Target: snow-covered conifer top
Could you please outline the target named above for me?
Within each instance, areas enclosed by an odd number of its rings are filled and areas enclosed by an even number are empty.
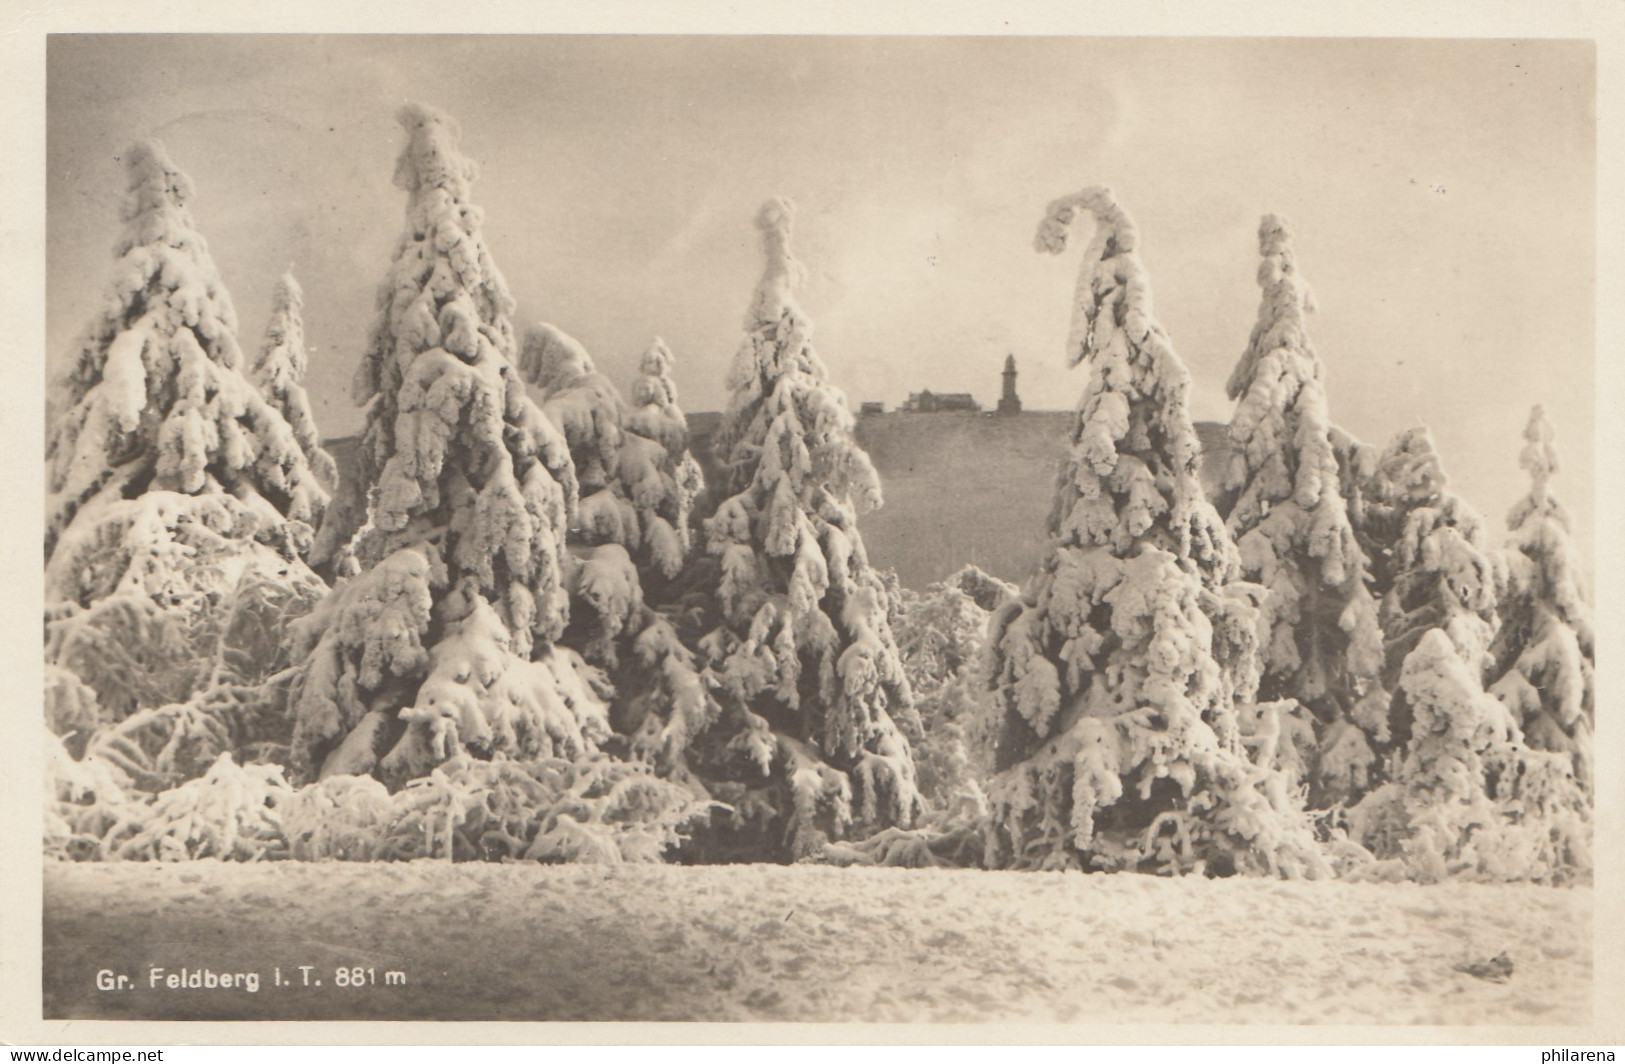
[[[637,407],[654,406],[669,414],[679,418],[683,416],[678,404],[678,394],[672,375],[674,359],[662,338],[657,336],[641,357],[639,364],[639,376],[633,387],[632,404]]]
[[[1541,405],[1533,406],[1525,431],[1521,463],[1531,476],[1531,491],[1508,512],[1507,523],[1513,534],[1509,546],[1533,562],[1534,573],[1512,575],[1515,581],[1521,578],[1548,600],[1565,622],[1579,630],[1582,644],[1589,648],[1592,640],[1590,610],[1576,570],[1576,559],[1569,539],[1570,521],[1567,511],[1550,489],[1549,482],[1560,466],[1554,431]]]
[[[1034,248],[1041,253],[1062,254],[1081,211],[1092,213],[1096,224],[1080,270],[1067,346],[1069,366],[1088,361],[1089,380],[1080,404],[1069,461],[1075,472],[1065,476],[1081,495],[1056,514],[1059,524],[1054,530],[1065,544],[1110,544],[1116,557],[1130,557],[1129,544],[1153,535],[1158,545],[1196,563],[1207,581],[1222,579],[1235,565],[1234,548],[1202,492],[1197,474],[1199,445],[1187,408],[1189,374],[1153,313],[1149,279],[1137,252],[1138,229],[1107,187],[1093,186],[1050,203],[1037,231]],[[1127,505],[1118,514],[1111,496],[1121,497]]]
[[[134,142],[123,154],[128,188],[119,214],[126,225],[114,249],[117,265],[100,321],[93,326],[70,384],[100,374],[103,362],[90,356],[114,330],[134,326],[137,310],[151,309],[147,289],[155,283],[174,295],[168,301],[176,312],[170,327],[190,326],[195,330],[210,360],[236,370],[241,360],[235,337],[238,321],[232,303],[186,205],[194,193],[190,179],[174,165],[160,141],[149,139]],[[68,401],[75,402],[84,395],[83,389],[71,393]]]
[[[524,393],[524,383],[514,364],[513,301],[481,235],[482,212],[467,200],[476,167],[457,150],[458,127],[451,119],[427,107],[410,105],[397,114],[409,137],[396,166],[395,182],[409,192],[406,223],[380,296],[380,315],[357,380],[359,397],[370,403],[363,455],[364,480],[373,481],[365,555],[376,559],[428,537],[441,540],[454,577],[472,573],[483,591],[521,605],[507,618],[517,640],[531,627],[530,595],[540,607],[536,630],[546,632],[557,619],[558,534],[574,505],[575,483],[565,439]]]
[[[1547,419],[1542,405],[1536,404],[1532,408],[1524,434],[1526,444],[1520,457],[1520,465],[1530,474],[1532,482],[1531,498],[1539,498],[1547,495],[1547,483],[1560,467],[1551,424]]]
[[[396,114],[409,137],[398,158],[393,181],[408,192],[407,223],[396,248],[393,266],[378,295],[382,312],[367,355],[357,376],[355,399],[364,404],[377,395],[384,395],[385,407],[377,413],[392,420],[394,393],[400,390],[401,375],[420,352],[439,346],[467,363],[480,362],[482,347],[505,360],[512,360],[517,346],[511,322],[514,302],[480,235],[484,211],[468,201],[477,166],[457,149],[461,131],[454,120],[433,108],[409,103]]]
[[[778,322],[786,310],[799,311],[792,293],[805,280],[805,267],[794,257],[791,247],[791,237],[796,209],[792,201],[784,197],[773,197],[759,209],[755,224],[760,232],[765,256],[764,270],[745,320],[745,330],[753,331],[765,325]]]
[[[125,151],[128,190],[121,214],[127,226],[115,252],[132,271],[139,270],[147,276],[159,274],[165,287],[184,297],[186,324],[194,326],[203,337],[213,340],[225,333],[233,338],[238,324],[233,304],[217,273],[207,248],[186,205],[193,193],[191,180],[173,164],[159,140],[140,140]],[[224,342],[209,353],[228,368],[238,368],[240,358],[236,342]],[[126,291],[134,279],[122,271],[114,283]]]
[[[674,356],[661,338],[656,337],[640,359],[639,374],[632,387],[631,400],[633,410],[627,421],[627,428],[636,433],[658,441],[676,458],[687,448],[687,420],[679,402],[678,391],[673,376]]]
[[[312,470],[320,482],[330,488],[337,485],[337,468],[330,455],[322,449],[320,437],[303,383],[310,362],[303,326],[303,292],[290,267],[279,280],[274,291],[272,315],[251,377],[264,397],[288,422]]]
[[[289,386],[300,381],[308,370],[308,352],[305,345],[301,312],[303,308],[303,292],[290,267],[278,280],[273,293],[273,311],[260,354],[255,363],[254,372],[256,381],[273,394],[286,394]]]
[[[1404,431],[1392,440],[1379,460],[1378,475],[1391,501],[1425,505],[1438,498],[1445,491],[1448,481],[1428,428],[1421,425]]]
[[[526,380],[546,392],[554,392],[579,385],[581,381],[596,374],[596,367],[589,353],[578,340],[551,323],[540,322],[527,329],[521,345],[519,366]]]
[[[527,329],[521,343],[520,364],[522,376],[542,391],[538,402],[543,412],[565,437],[575,458],[575,472],[584,496],[616,478],[625,415],[624,402],[612,383],[597,370],[593,360],[581,342],[550,323],[542,322]]]
[[[438,190],[457,201],[467,201],[472,183],[478,176],[477,165],[458,151],[462,128],[454,119],[438,109],[415,103],[408,103],[397,110],[397,121],[408,131],[409,141],[398,158],[394,178],[395,185],[415,195]]]
[[[1080,210],[1091,212],[1096,223],[1092,238],[1085,251],[1067,346],[1069,367],[1081,362],[1093,351],[1089,345],[1092,317],[1087,311],[1094,301],[1084,298],[1090,291],[1090,280],[1097,275],[1104,261],[1122,256],[1133,256],[1138,244],[1138,231],[1132,220],[1117,202],[1111,188],[1104,186],[1091,186],[1078,193],[1051,201],[1035,237],[1035,250],[1054,255],[1063,254],[1067,249],[1071,232]],[[1143,271],[1136,269],[1135,309],[1149,322],[1152,311],[1149,288],[1145,283]],[[1137,256],[1130,260],[1138,267]]]
[[[717,452],[731,472],[727,482],[733,491],[754,480],[761,490],[772,491],[784,474],[793,474],[782,490],[800,492],[815,489],[860,511],[876,509],[882,502],[879,482],[869,461],[852,437],[853,420],[844,393],[830,382],[828,370],[811,344],[812,324],[794,301],[794,291],[806,274],[790,248],[794,204],[780,196],[764,203],[756,219],[766,263],[746,316],[747,332],[729,372],[730,399],[717,440]]]

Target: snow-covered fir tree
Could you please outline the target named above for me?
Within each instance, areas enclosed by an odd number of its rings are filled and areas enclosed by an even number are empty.
[[[1302,716],[1289,713],[1280,719],[1295,730],[1282,740],[1299,748],[1277,752],[1312,760],[1313,803],[1323,807],[1358,796],[1366,790],[1376,767],[1375,745],[1388,742],[1389,692],[1382,687],[1383,644],[1376,603],[1366,585],[1368,562],[1356,538],[1342,484],[1357,478],[1359,470],[1339,467],[1352,462],[1351,447],[1330,422],[1322,364],[1308,336],[1305,317],[1313,309],[1311,293],[1298,272],[1289,229],[1281,218],[1266,214],[1259,227],[1261,304],[1249,342],[1227,385],[1228,396],[1239,403],[1228,428],[1233,447],[1224,485],[1227,527],[1238,548],[1243,576],[1269,591],[1263,602],[1263,671],[1258,694],[1260,703],[1291,699],[1312,712],[1324,747],[1316,755],[1316,732]]]
[[[1486,690],[1484,680],[1495,662],[1490,650],[1496,634],[1500,559],[1487,548],[1483,520],[1450,488],[1429,432],[1420,428],[1401,433],[1382,454],[1372,492],[1372,528],[1382,532],[1391,585],[1381,604],[1393,696],[1390,718],[1398,748],[1387,780],[1347,812],[1349,835],[1378,860],[1358,874],[1432,880],[1454,877],[1494,880],[1565,881],[1590,872],[1589,811],[1568,755],[1529,748],[1514,710]]]
[[[47,451],[46,604],[47,716],[59,730],[75,732],[69,748],[99,756],[141,787],[157,788],[202,771],[224,751],[251,757],[284,743],[281,634],[289,619],[306,611],[325,588],[299,558],[329,497],[308,462],[296,429],[251,384],[237,342],[233,305],[187,206],[193,187],[155,141],[137,143],[124,154],[128,185],[113,277],[103,305],[82,336],[76,360],[54,393]]]
[[[459,130],[450,117],[414,104],[398,113],[407,137],[394,177],[407,194],[406,225],[379,293],[379,316],[357,378],[357,399],[368,406],[359,479],[368,495],[368,519],[348,548],[360,573],[342,583],[298,629],[295,751],[306,774],[379,774],[392,783],[425,775],[439,763],[466,750],[483,755],[585,757],[609,729],[598,676],[575,652],[555,644],[568,619],[562,555],[567,524],[576,510],[576,482],[566,440],[529,397],[517,368],[511,297],[481,235],[482,212],[469,199],[476,166],[458,150]]]
[[[1385,640],[1384,686],[1393,690],[1407,657],[1429,629],[1444,628],[1477,675],[1482,675],[1488,664],[1487,648],[1495,626],[1494,566],[1484,519],[1460,496],[1449,488],[1442,461],[1427,427],[1416,427],[1399,433],[1382,452],[1368,487],[1363,528],[1382,592],[1379,614]],[[1403,743],[1409,732],[1403,697],[1396,694],[1389,716],[1395,742]]]
[[[726,746],[713,756],[712,791],[765,834],[777,854],[802,857],[853,828],[909,823],[920,809],[914,762],[896,716],[913,713],[911,694],[890,628],[885,584],[869,564],[858,527],[858,514],[881,503],[875,470],[854,438],[852,414],[811,343],[811,323],[793,297],[804,270],[791,252],[793,205],[774,198],[756,216],[767,262],[745,320],[746,335],[729,374],[730,399],[715,446],[724,471],[721,503],[704,524],[705,547],[717,562],[713,628],[698,643],[721,709]]]
[[[572,595],[571,623],[562,640],[608,671],[616,691],[611,720],[637,758],[704,794],[704,786],[689,763],[690,745],[718,716],[718,708],[703,682],[696,658],[678,635],[677,581],[691,550],[690,511],[704,481],[698,464],[689,453],[686,418],[678,405],[671,352],[658,338],[643,355],[630,409],[581,344],[554,326],[543,324],[526,332],[520,361],[527,378],[540,389],[541,408],[567,437],[582,493],[578,520],[571,532],[571,553],[577,560],[566,579]]]
[[[186,204],[193,194],[190,180],[174,166],[158,141],[133,144],[123,157],[129,184],[122,212],[127,228],[115,249],[115,273],[101,311],[84,333],[75,362],[54,393],[47,454],[50,484],[47,514],[46,557],[83,506],[136,498],[150,489],[188,494],[222,492],[238,498],[295,543],[308,534],[291,526],[318,521],[328,494],[312,476],[291,426],[246,384],[233,304]]]
[[[303,314],[303,292],[290,267],[278,280],[273,296],[273,308],[259,355],[254,364],[252,378],[269,404],[279,412],[291,427],[312,471],[321,483],[330,490],[337,486],[337,468],[331,456],[323,449],[303,381],[308,370],[309,356],[305,341]]]
[[[1566,754],[1580,783],[1589,790],[1593,782],[1592,749],[1595,709],[1594,680],[1594,639],[1590,605],[1584,592],[1566,510],[1550,491],[1549,480],[1560,468],[1553,430],[1540,405],[1532,408],[1520,463],[1531,477],[1531,491],[1507,515],[1511,535],[1498,573],[1500,628],[1491,646],[1493,682],[1489,690],[1511,709],[1531,747]]]
[[[1237,553],[1198,481],[1198,443],[1185,405],[1189,376],[1155,317],[1136,227],[1107,189],[1094,187],[1052,203],[1034,241],[1039,252],[1062,253],[1079,216],[1087,211],[1096,221],[1080,275],[1068,348],[1069,364],[1087,363],[1089,376],[1058,487],[1047,556],[1020,600],[999,609],[989,630],[986,703],[997,744],[986,852],[988,863],[1021,868],[1098,867],[1317,875],[1325,871],[1297,798],[1267,748],[1254,761],[1244,754],[1235,702],[1250,701],[1257,682],[1257,587],[1233,583]]]

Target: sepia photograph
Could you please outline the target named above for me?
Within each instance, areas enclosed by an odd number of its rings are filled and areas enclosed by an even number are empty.
[[[1075,33],[333,33],[51,32],[43,35],[41,350],[15,349],[37,378],[44,509],[10,532],[20,572],[43,549],[41,696],[14,684],[18,746],[43,745],[43,840],[32,804],[14,848],[40,854],[38,950],[17,958],[44,1024],[161,1020],[169,1040],[199,1021],[522,1021],[536,1043],[565,1023],[747,1024],[778,1041],[796,1024],[900,1024],[926,1042],[940,1026],[1036,1025],[1069,1042],[1094,1026],[1300,1029],[1297,1038],[1531,1040],[1618,1024],[1599,995],[1601,908],[1619,859],[1597,827],[1619,818],[1616,722],[1599,723],[1599,539],[1609,504],[1599,400],[1599,46],[1583,36],[1110,36]],[[33,657],[35,614],[22,601],[12,641]]]

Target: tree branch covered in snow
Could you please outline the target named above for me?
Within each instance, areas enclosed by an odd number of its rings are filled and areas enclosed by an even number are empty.
[[[607,732],[603,681],[572,652],[553,645],[567,621],[562,540],[577,503],[574,470],[565,438],[529,397],[514,361],[513,302],[481,236],[482,213],[468,198],[476,167],[458,149],[459,131],[450,117],[412,104],[397,116],[409,137],[396,166],[395,183],[407,192],[406,226],[379,294],[379,316],[357,378],[357,398],[368,406],[358,490],[366,492],[368,520],[345,550],[358,574],[341,584],[298,633],[304,664],[295,682],[295,753],[304,772],[323,775],[379,772],[395,783],[421,776],[462,749],[519,756],[585,756]]]
[[[935,811],[957,804],[964,795],[973,793],[975,802],[981,802],[979,781],[989,775],[992,738],[980,733],[987,720],[976,708],[983,686],[980,675],[986,631],[995,612],[1021,595],[1019,589],[970,565],[920,593],[903,588],[893,624],[899,649],[914,695],[920,719],[920,738],[914,746],[922,793]]]
[[[280,765],[240,765],[223,753],[199,777],[156,795],[135,793],[118,769],[92,754],[76,761],[53,736],[46,746],[46,855],[59,860],[408,860],[420,858],[594,863],[655,862],[684,840],[686,829],[709,814],[708,806],[683,787],[655,778],[647,766],[607,758],[480,761],[459,756],[393,794],[371,776],[335,775],[296,788],[289,784]]]
[[[893,600],[892,623],[904,667],[914,693],[919,725],[911,741],[926,811],[914,828],[889,828],[869,838],[827,846],[822,859],[840,864],[966,867],[983,864],[983,836],[989,808],[981,784],[991,773],[992,740],[983,733],[988,720],[977,704],[983,688],[980,672],[986,630],[995,610],[1019,597],[1019,589],[971,565],[920,593],[901,588]]]
[[[597,371],[588,353],[575,339],[546,323],[527,331],[520,360],[526,377],[541,390],[541,409],[563,432],[576,468],[581,498],[578,521],[571,531],[572,546],[581,563],[569,575],[574,603],[587,609],[572,612],[573,626],[593,629],[584,641],[573,642],[593,660],[613,667],[617,660],[616,639],[640,632],[645,583],[667,586],[683,569],[690,547],[689,512],[703,482],[699,466],[687,450],[686,419],[677,405],[670,352],[658,339],[644,356],[635,396],[642,401],[631,411],[613,384]]]
[[[1152,313],[1150,286],[1138,255],[1138,231],[1107,189],[1096,187],[1052,203],[1034,241],[1039,252],[1062,253],[1081,211],[1093,214],[1096,228],[1084,256],[1068,344],[1069,363],[1086,362],[1089,374],[1050,521],[1050,551],[1020,600],[999,608],[988,633],[986,710],[997,772],[989,784],[988,863],[1017,867],[1197,868],[1318,876],[1326,870],[1289,782],[1270,762],[1256,765],[1243,754],[1234,702],[1251,700],[1258,681],[1255,640],[1257,587],[1234,583],[1236,551],[1197,480],[1197,441],[1186,407],[1188,374]]]

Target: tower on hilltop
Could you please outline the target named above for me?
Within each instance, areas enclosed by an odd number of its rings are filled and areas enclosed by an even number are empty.
[[[1002,375],[1003,383],[1002,393],[996,408],[998,414],[1015,414],[1021,412],[1021,402],[1016,390],[1016,380],[1017,372],[1013,354],[1009,354],[1006,359]]]

